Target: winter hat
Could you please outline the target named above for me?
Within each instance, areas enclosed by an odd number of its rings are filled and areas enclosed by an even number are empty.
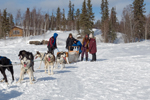
[[[89,36],[89,38],[93,38],[93,34],[91,33]]]
[[[53,38],[54,36],[54,40],[53,45],[57,44],[56,43],[56,37],[59,35],[56,33],[54,33]]]
[[[57,33],[54,33],[53,37],[55,38],[59,35]]]

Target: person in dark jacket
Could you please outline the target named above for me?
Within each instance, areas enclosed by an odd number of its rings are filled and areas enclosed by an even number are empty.
[[[84,53],[86,57],[86,61],[88,61],[88,55],[89,49],[88,45],[89,43],[89,39],[88,35],[85,35],[85,36],[82,41],[82,50],[81,48],[82,52],[81,57],[81,61],[83,61],[84,55]]]
[[[89,44],[89,51],[92,55],[92,60],[90,61],[96,61],[96,51],[97,53],[96,41],[93,35],[92,36],[92,32],[89,36],[90,39]]]
[[[73,45],[71,46],[80,46],[76,49],[79,50],[79,56],[82,52],[81,48],[82,46],[82,45],[80,41],[79,40],[75,40]]]
[[[73,51],[73,47],[72,46],[74,42],[76,39],[74,38],[73,37],[71,33],[70,33],[66,41],[66,49],[71,50],[69,51]]]
[[[47,43],[48,51],[49,52],[54,54],[54,51],[57,47],[56,39],[58,35],[59,34],[55,33],[54,34],[49,40],[48,45]]]

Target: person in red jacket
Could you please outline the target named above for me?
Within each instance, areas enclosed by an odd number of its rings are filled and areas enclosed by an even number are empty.
[[[96,54],[97,50],[95,37],[94,37],[92,33],[89,35],[90,40],[89,43],[89,51],[92,55],[92,60],[90,61],[96,61]]]
[[[54,49],[58,48],[57,47],[56,39],[58,35],[59,34],[55,33],[54,34],[49,40],[48,44],[47,45],[48,51],[49,53],[53,53],[54,55]]]

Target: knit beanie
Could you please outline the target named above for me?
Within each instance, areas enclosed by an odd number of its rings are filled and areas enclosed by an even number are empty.
[[[89,38],[93,38],[93,34],[91,33],[89,36]]]

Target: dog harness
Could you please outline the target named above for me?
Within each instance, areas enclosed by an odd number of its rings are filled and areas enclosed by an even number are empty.
[[[44,55],[42,59],[42,62],[44,58],[46,53],[44,53]]]
[[[5,58],[9,60],[9,64],[11,65],[12,63],[8,58],[1,56],[0,55],[0,60],[3,58]]]

